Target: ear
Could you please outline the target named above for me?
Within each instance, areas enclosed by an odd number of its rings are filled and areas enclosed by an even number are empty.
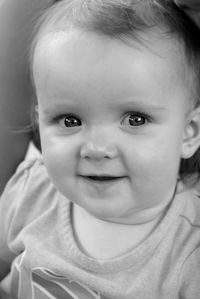
[[[197,150],[200,146],[200,107],[197,108],[191,111],[187,118],[186,124],[184,132],[184,136],[182,146],[182,152],[181,156],[183,159],[187,159],[192,157],[193,155]]]

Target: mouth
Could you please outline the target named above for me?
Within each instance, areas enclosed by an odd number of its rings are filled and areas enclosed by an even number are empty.
[[[116,176],[100,175],[90,175],[86,176],[84,175],[80,175],[80,177],[88,181],[95,183],[109,183],[116,182],[126,177],[123,176]]]

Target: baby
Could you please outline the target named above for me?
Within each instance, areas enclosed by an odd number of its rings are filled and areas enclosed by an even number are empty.
[[[0,277],[2,290],[13,298],[27,299],[31,298],[122,299],[164,299],[179,298],[196,299],[200,297],[200,200],[195,194],[192,185],[199,176],[198,162],[200,139],[199,79],[200,53],[199,29],[173,1],[103,0],[66,0],[57,3],[44,14],[40,21],[31,49],[31,69],[37,97],[37,106],[42,152],[42,158],[22,163],[7,185],[0,201]]]

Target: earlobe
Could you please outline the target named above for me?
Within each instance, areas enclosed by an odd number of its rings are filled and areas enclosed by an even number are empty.
[[[184,136],[182,146],[182,152],[181,156],[184,160],[185,159],[191,158],[200,146],[200,107],[199,107],[190,112],[190,113],[187,119],[187,121],[184,132]]]

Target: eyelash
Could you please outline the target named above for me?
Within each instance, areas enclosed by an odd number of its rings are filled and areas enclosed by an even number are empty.
[[[78,126],[81,126],[82,124],[82,122],[79,117],[74,114],[62,114],[64,115],[55,116],[57,117],[53,118],[53,123],[61,124],[60,123],[63,119],[63,123],[67,118],[71,118],[70,117],[74,119],[75,121],[75,119],[79,121],[79,125]],[[69,128],[71,128],[78,127],[76,126],[72,126],[70,127],[69,125]],[[64,124],[63,125],[64,127]]]
[[[145,113],[140,112],[136,111],[138,112],[129,112],[124,115],[123,118],[120,123],[124,126],[125,125],[131,127],[140,127],[145,125],[148,123],[152,122],[152,118],[148,115]],[[67,126],[63,123],[63,127],[64,126],[67,128],[74,128],[82,126],[82,122],[80,118],[74,114],[62,114],[64,115],[55,116],[57,117],[53,118],[53,123],[61,124],[60,123],[61,121],[65,122],[66,119],[71,117],[72,119],[77,120],[77,124],[78,124],[77,126],[75,122],[75,125]],[[138,121],[139,122],[134,124],[136,125],[131,125],[130,120],[131,122],[130,117],[132,116],[136,118],[139,118],[144,120],[144,123],[141,123]],[[128,117],[129,117],[129,122],[127,125],[125,122]]]
[[[152,122],[152,118],[148,115],[147,114],[142,112],[137,111],[135,112],[130,112],[126,113],[121,122],[122,125],[124,125],[124,123],[127,117],[131,117],[132,116],[137,117],[142,119],[142,118],[144,119],[144,123],[143,124],[137,123],[139,124],[131,125],[130,122],[130,118],[129,120],[129,124],[127,124],[128,126],[133,127],[140,127]]]

